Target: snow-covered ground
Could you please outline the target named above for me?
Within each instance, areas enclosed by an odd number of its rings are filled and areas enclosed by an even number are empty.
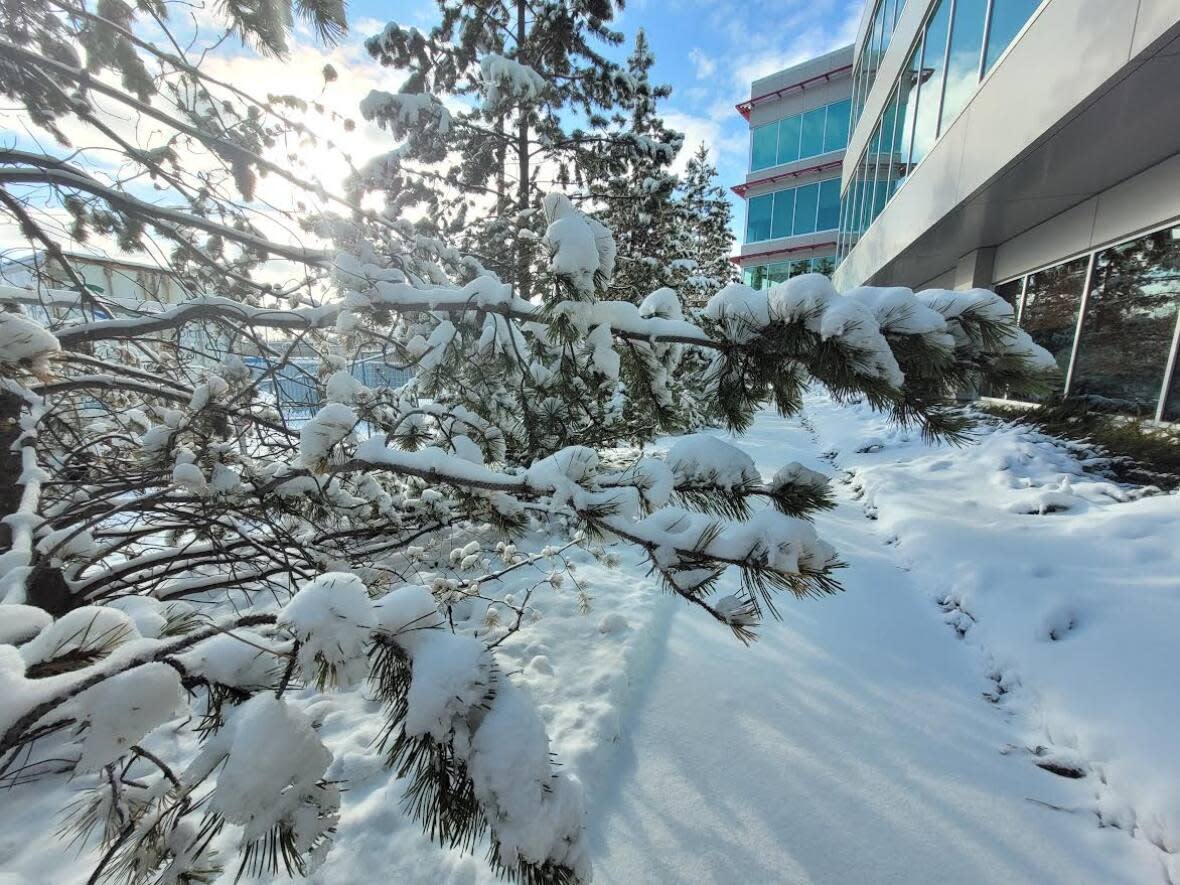
[[[1180,882],[1180,641],[1180,495],[1146,496],[1086,476],[1070,452],[1015,428],[991,429],[966,448],[930,447],[887,426],[863,407],[840,407],[819,395],[809,397],[802,421],[764,415],[740,444],[767,477],[792,459],[834,476],[840,505],[815,522],[848,564],[839,597],[781,602],[782,623],[768,622],[752,648],[658,590],[633,550],[617,547],[618,565],[569,549],[575,576],[593,598],[590,614],[580,613],[576,586],[549,587],[545,561],[512,574],[539,615],[499,648],[502,670],[530,692],[548,726],[557,760],[587,789],[592,855],[600,882],[989,882]],[[494,881],[481,859],[439,851],[400,810],[401,785],[389,778],[372,743],[383,722],[376,704],[353,692],[308,700],[309,711],[336,758],[329,776],[346,780],[340,828],[331,855],[311,881],[328,885],[375,882],[481,883]],[[24,786],[0,795],[0,885],[85,881],[92,861],[54,842],[46,826],[63,797]]]
[[[765,415],[741,443],[766,475],[791,458],[841,477],[839,508],[816,519],[821,533],[848,561],[843,596],[783,605],[784,623],[765,625],[758,645],[745,650],[687,611],[678,611],[650,679],[635,694],[609,789],[597,798],[594,819],[597,875],[604,882],[1147,882],[1180,881],[1175,852],[1180,831],[1180,691],[1172,675],[1180,670],[1180,498],[1172,494],[1117,504],[1127,491],[1082,477],[1078,462],[1061,448],[1012,428],[985,433],[977,445],[959,449],[925,446],[915,436],[891,430],[865,408],[840,407],[819,396],[808,398],[804,424]],[[1018,514],[1047,499],[1069,509],[1044,515]],[[1034,763],[1085,776],[1063,778]]]

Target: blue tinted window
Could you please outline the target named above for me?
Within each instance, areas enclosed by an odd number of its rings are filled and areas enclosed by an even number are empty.
[[[754,242],[769,239],[770,235],[773,201],[773,194],[768,194],[751,198],[747,204],[747,219],[746,242]]]
[[[839,186],[840,181],[837,177],[820,182],[819,188],[817,224],[817,230],[828,230],[836,228],[839,220],[840,204]]]
[[[937,138],[941,95],[942,89],[951,0],[941,0],[936,11],[926,26],[923,56],[920,72],[921,81],[914,129],[911,164],[916,165],[925,157]]]
[[[894,191],[911,169],[910,153],[918,95],[918,85],[920,73],[921,44],[914,49],[908,65],[902,71],[899,87],[894,140],[897,161],[894,179],[892,186]]]
[[[847,145],[849,131],[851,104],[850,99],[828,105],[826,113],[826,125],[823,149],[825,153],[842,149]]]
[[[802,117],[802,125],[800,157],[809,157],[823,153],[825,116],[827,108],[821,107],[807,112]]]
[[[958,116],[978,85],[980,64],[987,5],[987,0],[956,0],[945,82],[945,90],[940,131],[944,131]]]
[[[772,123],[752,129],[751,137],[752,141],[750,167],[752,171],[769,167],[775,165],[776,161],[778,134],[778,123]]]
[[[795,193],[792,188],[775,193],[771,229],[771,238],[777,238],[790,236],[791,232],[795,198]]]
[[[1040,4],[1041,0],[994,0],[987,43],[985,66],[985,73],[991,68]]]
[[[795,189],[794,235],[814,232],[816,228],[816,216],[818,204],[818,183],[812,183]]]
[[[779,126],[777,161],[779,164],[791,162],[799,158],[800,116],[794,116],[781,120]]]

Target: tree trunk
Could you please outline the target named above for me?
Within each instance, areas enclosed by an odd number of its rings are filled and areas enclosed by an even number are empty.
[[[523,212],[529,208],[530,174],[528,133],[530,128],[526,109],[522,104],[518,109],[517,138],[518,169],[517,212]],[[531,240],[518,235],[516,239],[517,289],[519,297],[527,301],[531,295]],[[522,64],[527,63],[524,58],[524,51],[526,39],[526,0],[517,0],[517,18],[516,25],[517,59]]]

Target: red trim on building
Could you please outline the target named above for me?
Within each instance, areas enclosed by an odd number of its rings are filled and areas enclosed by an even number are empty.
[[[812,85],[821,82],[828,82],[837,75],[849,72],[853,69],[852,63],[809,78],[754,97],[735,106],[738,111],[745,119],[749,120],[750,113],[756,105],[768,100],[779,98],[796,89],[801,91]]]
[[[788,247],[756,253],[732,256],[730,262],[740,267],[743,263],[772,256],[787,255],[798,252],[822,249],[837,246],[835,241],[792,247]]]
[[[830,170],[842,167],[843,159],[834,161],[789,172],[781,173],[771,176],[735,185],[730,188],[736,194],[744,198],[750,188],[766,184],[771,184],[781,181]]]

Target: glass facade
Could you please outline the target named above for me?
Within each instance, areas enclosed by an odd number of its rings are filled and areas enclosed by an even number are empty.
[[[966,106],[982,78],[1034,14],[1043,0],[940,0],[933,5],[878,121],[844,197],[858,208],[842,214],[837,257],[843,259],[907,177]],[[863,103],[863,94],[854,91],[854,119],[859,116],[858,95]],[[861,66],[869,63],[864,51],[854,76],[854,90]],[[879,2],[878,11],[887,5]]]
[[[743,269],[743,283],[756,289],[764,289],[793,277],[812,272],[819,273],[829,276],[835,271],[835,255],[798,259],[748,267]]]
[[[1055,378],[1051,395],[1058,397],[1062,394],[1069,368],[1089,259],[1081,258],[1029,275],[1026,281],[1020,323],[1034,340],[1052,354],[1060,371]]]
[[[1061,372],[1054,394],[1081,398],[1122,413],[1171,421],[1180,421],[1180,367],[1176,367],[1180,319],[1180,228],[1174,226],[996,286],[996,292],[1017,304],[1019,323],[1033,339],[1054,354]]]
[[[811,233],[821,230],[834,230],[839,221],[840,211],[839,178],[832,178],[749,198],[746,202],[747,210],[746,243],[751,243]]]
[[[906,0],[877,0],[862,46],[860,55],[854,64],[853,77],[852,119],[859,119],[866,97],[875,80],[880,61],[890,44],[897,20]]]
[[[1096,253],[1090,289],[1078,343],[1078,349],[1069,394],[1105,402],[1124,412],[1154,416],[1176,327],[1177,310],[1180,305],[1180,228],[1174,228]]]
[[[842,149],[847,145],[850,123],[851,99],[845,99],[804,113],[759,126],[751,130],[750,168],[751,172]]]

